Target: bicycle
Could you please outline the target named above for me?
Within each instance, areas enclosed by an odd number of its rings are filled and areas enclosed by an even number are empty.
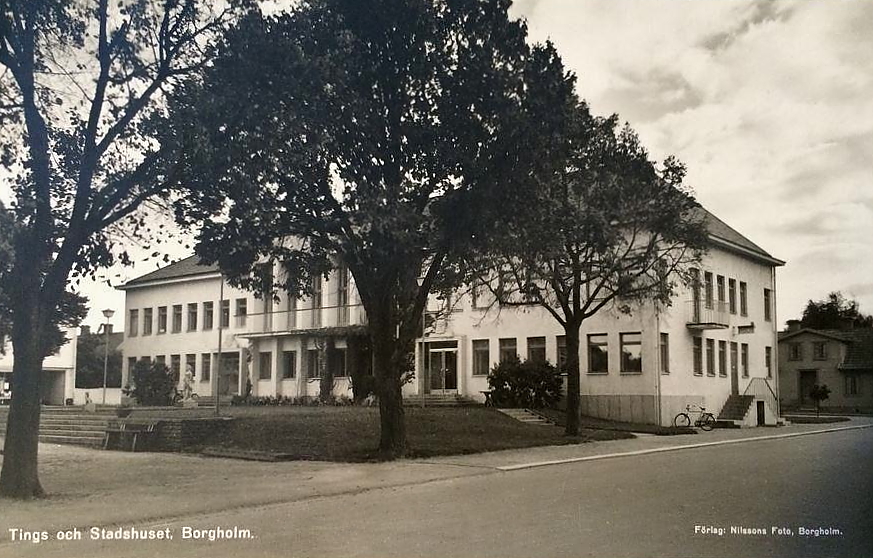
[[[691,405],[686,405],[686,411],[678,413],[673,420],[674,427],[687,427],[691,426],[691,419],[689,413],[700,415],[694,422],[694,426],[706,431],[712,430],[715,426],[716,420],[714,416],[711,412],[707,412],[704,406],[693,405],[697,409],[692,409]]]

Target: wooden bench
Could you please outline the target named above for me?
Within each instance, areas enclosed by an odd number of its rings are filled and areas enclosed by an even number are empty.
[[[107,428],[105,432],[103,444],[103,449],[116,449],[136,452],[138,447],[144,446],[148,448],[156,433],[156,423],[142,424],[131,424],[123,423],[116,427]]]

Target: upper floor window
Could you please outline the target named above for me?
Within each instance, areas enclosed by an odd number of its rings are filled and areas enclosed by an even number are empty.
[[[713,308],[713,273],[709,272],[704,272],[704,291],[705,307],[709,309]]]
[[[219,327],[224,328],[228,328],[230,324],[230,300],[225,299],[220,301],[220,318]]]
[[[641,358],[641,333],[635,332],[633,333],[620,333],[621,369],[622,373],[642,373]]]
[[[143,335],[151,335],[153,330],[153,308],[144,308],[143,311]]]
[[[313,275],[311,281],[311,287],[312,293],[310,301],[311,317],[311,327],[321,327],[321,309],[323,305],[322,290],[322,277],[319,275]]]
[[[527,337],[527,359],[531,361],[544,362],[546,361],[546,342],[545,337]]]
[[[739,284],[740,308],[740,312],[741,316],[748,316],[747,286],[747,284],[741,281]]]
[[[813,342],[813,356],[815,360],[823,360],[827,359],[827,342]]]
[[[188,303],[188,314],[187,331],[197,331],[198,311],[198,304],[194,303]]]
[[[746,343],[741,343],[741,368],[743,377],[749,377],[749,345]]]
[[[341,266],[337,271],[337,299],[338,325],[347,325],[349,320],[349,275],[348,268]]]
[[[472,340],[473,362],[473,375],[480,376],[484,376],[489,373],[490,363],[490,343],[488,339]]]
[[[588,363],[589,367],[588,372],[591,374],[603,374],[608,373],[609,364],[608,351],[608,338],[607,334],[590,334],[588,337]]]
[[[212,301],[208,301],[203,303],[203,330],[210,330],[213,328],[214,312],[214,306]]]
[[[731,314],[737,314],[737,306],[736,279],[728,279],[728,300],[729,310]]]
[[[134,337],[138,335],[139,313],[138,309],[133,309],[129,311],[128,337]]]
[[[719,305],[719,310],[723,310],[725,303],[725,277],[718,274],[717,279],[717,298]]]
[[[174,305],[173,307],[172,328],[172,332],[175,333],[181,332],[182,328],[182,304],[178,305]]]
[[[764,315],[765,321],[772,321],[772,295],[770,289],[765,288],[763,291]]]
[[[788,356],[788,360],[795,361],[802,360],[802,343],[790,343],[789,346]]]
[[[667,375],[670,371],[669,354],[669,333],[660,333],[660,372]]]
[[[167,306],[158,307],[158,315],[157,319],[158,323],[157,328],[157,333],[160,334],[166,333],[167,329]]]
[[[238,298],[240,299],[236,299],[236,306],[235,310],[236,322],[236,326],[240,327],[245,326],[246,322],[247,314],[247,299],[243,298]]]

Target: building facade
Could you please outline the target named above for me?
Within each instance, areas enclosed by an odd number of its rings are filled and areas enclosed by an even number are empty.
[[[666,424],[690,403],[718,412],[731,395],[750,395],[765,403],[765,422],[774,423],[778,414],[775,268],[784,264],[716,218],[706,214],[712,247],[699,270],[696,285],[681,289],[669,307],[644,306],[627,315],[605,310],[583,323],[580,339],[580,358],[583,412],[590,415],[626,421]],[[266,302],[226,284],[215,268],[202,266],[192,257],[127,283],[124,382],[138,359],[158,359],[180,375],[187,369],[195,374],[195,391],[202,395],[212,394],[217,380],[219,394],[240,394],[249,391],[253,395],[312,397],[318,394],[327,369],[336,395],[351,395],[351,377],[370,367],[366,336],[366,318],[349,273],[342,266],[312,286],[314,295],[298,299],[285,294]],[[433,299],[423,335],[416,343],[414,376],[403,388],[405,396],[425,394],[457,394],[482,401],[488,388],[487,375],[494,365],[511,356],[561,363],[566,346],[560,326],[543,308],[501,309],[466,292],[444,307],[445,301]]]
[[[41,403],[48,405],[64,405],[68,400],[74,400],[75,390],[77,332],[73,327],[64,331],[68,341],[53,354],[46,357],[43,363],[41,383]],[[12,379],[14,356],[11,340],[4,338],[0,338],[5,351],[0,351],[0,404],[8,404],[10,400],[12,391]]]
[[[789,321],[789,330],[779,333],[779,363],[781,394],[784,405],[799,408],[813,408],[816,402],[809,396],[814,385],[827,385],[831,391],[828,399],[823,402],[821,407],[852,411],[873,411],[873,329],[843,330],[833,329],[823,330],[800,328],[798,321]]]

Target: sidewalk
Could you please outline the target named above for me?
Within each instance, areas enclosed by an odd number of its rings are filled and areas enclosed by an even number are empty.
[[[596,457],[621,458],[620,453],[662,451],[695,444],[736,443],[738,450],[747,441],[774,436],[797,435],[825,430],[873,426],[873,419],[864,417],[836,424],[808,424],[774,428],[722,430],[685,436],[659,436],[643,435],[635,439],[595,442],[573,446],[553,446],[468,455],[379,463],[362,463],[293,462],[267,463],[163,453],[123,453],[47,444],[40,447],[40,472],[43,486],[51,496],[46,500],[30,502],[3,501],[3,524],[0,528],[0,544],[9,542],[9,528],[49,531],[77,527],[81,529],[97,525],[127,525],[201,514],[236,508],[294,501],[485,474],[512,474],[506,471],[528,464]]]

